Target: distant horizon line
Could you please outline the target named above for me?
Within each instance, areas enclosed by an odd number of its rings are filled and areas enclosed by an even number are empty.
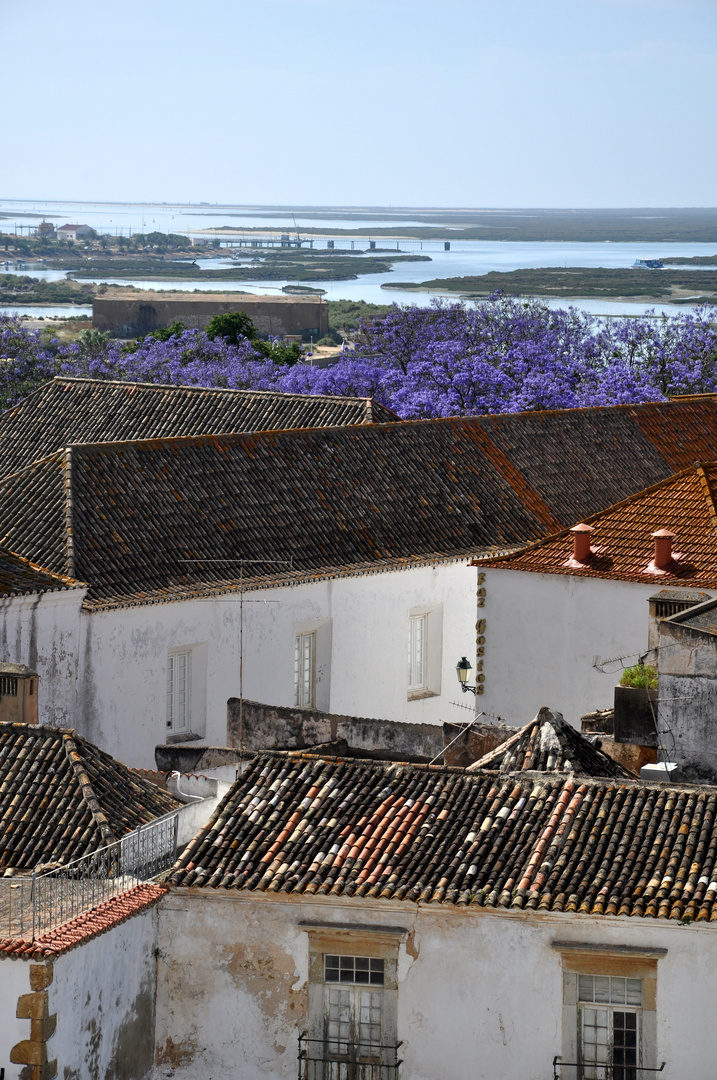
[[[149,200],[18,197],[0,196],[0,210],[4,203],[8,203],[107,206],[162,207],[198,207],[261,211],[363,211],[367,212],[380,211],[394,214],[407,212],[476,213],[515,213],[534,212],[549,213],[642,212],[649,211],[654,212],[717,211],[717,206],[684,205],[680,206],[502,206],[465,206],[366,204],[314,204],[298,203],[272,204],[195,201],[161,201]]]

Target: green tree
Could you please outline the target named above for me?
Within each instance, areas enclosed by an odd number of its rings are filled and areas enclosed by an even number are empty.
[[[240,339],[246,338],[254,342],[257,337],[257,331],[249,316],[244,311],[234,311],[214,316],[207,325],[206,332],[211,341],[218,337],[225,338],[232,344],[237,345]]]

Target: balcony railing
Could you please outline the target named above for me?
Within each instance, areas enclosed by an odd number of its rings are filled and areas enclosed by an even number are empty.
[[[569,1062],[563,1061],[560,1056],[555,1056],[553,1060],[553,1080],[648,1080],[655,1074],[660,1073],[667,1067],[664,1061],[659,1068],[620,1064],[604,1064]]]
[[[401,1043],[374,1045],[340,1042],[340,1053],[333,1053],[330,1040],[309,1038],[305,1032],[299,1036],[298,1080],[398,1080],[401,1061],[397,1056]]]
[[[172,866],[176,859],[177,845],[177,811],[130,832],[119,841],[47,872],[0,878],[0,938],[13,938],[34,941],[57,926],[142,882],[149,881]]]

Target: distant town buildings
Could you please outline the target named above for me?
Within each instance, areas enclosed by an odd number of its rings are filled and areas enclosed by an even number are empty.
[[[57,228],[57,237],[62,240],[75,242],[78,240],[92,235],[93,231],[90,226],[82,224],[66,224]]]

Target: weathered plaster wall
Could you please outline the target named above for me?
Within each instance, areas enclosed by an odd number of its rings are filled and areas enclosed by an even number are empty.
[[[5,1080],[21,1080],[22,1065],[10,1063],[10,1054],[12,1047],[30,1037],[31,1020],[26,1019],[18,1019],[16,1015],[19,997],[30,992],[29,972],[30,963],[21,959],[11,959],[5,954],[0,954],[0,1031],[0,1069],[5,1069]]]
[[[152,1074],[155,1003],[157,907],[139,914],[102,935],[59,957],[54,963],[54,979],[49,989],[50,1011],[57,1014],[57,1028],[47,1046],[48,1058],[57,1060],[59,1080],[144,1080]]]
[[[247,593],[244,606],[244,697],[272,705],[293,705],[294,637],[299,630],[331,630],[317,635],[317,704],[329,712],[431,725],[470,716],[449,703],[460,695],[455,670],[457,659],[470,648],[475,636],[475,571],[461,563],[331,580]],[[169,649],[192,648],[192,732],[212,746],[226,743],[227,700],[239,691],[239,598],[235,595],[83,614],[78,687],[79,703],[75,724],[82,733],[127,764],[154,768],[154,746],[166,740],[166,664]],[[434,693],[411,701],[407,692],[407,647],[410,613],[426,609],[435,631],[428,644],[435,672]]]
[[[0,660],[25,664],[36,669],[39,675],[39,723],[75,727],[78,680],[80,667],[81,617],[80,610],[86,589],[69,590],[0,600]]]
[[[441,754],[444,740],[443,730],[434,724],[411,724],[385,720],[340,715],[290,707],[270,706],[246,700],[241,703],[241,724],[239,698],[230,698],[227,709],[227,745],[237,747],[242,743],[244,750],[255,751],[274,749],[304,748],[335,741],[344,741],[351,750],[403,760],[415,758],[429,761]]]
[[[231,1076],[241,1080],[295,1077],[297,1064],[297,1036],[307,1023],[308,934],[300,922],[343,924],[357,927],[403,926],[407,932],[400,948],[398,974],[398,1037],[404,1041],[402,1075],[413,1080],[513,1077],[534,1080],[551,1076],[553,1055],[562,1053],[563,1017],[561,956],[550,945],[555,941],[669,950],[657,967],[657,1062],[667,1061],[666,1077],[708,1079],[717,1053],[717,1028],[711,1021],[712,1001],[717,990],[717,930],[709,926],[682,926],[662,920],[624,919],[538,913],[490,913],[433,905],[423,907],[399,903],[315,897],[273,899],[264,895],[194,894],[177,890],[167,897],[160,908],[157,1013],[158,1074],[184,1080],[200,1076]],[[361,952],[371,952],[364,934]]]
[[[659,588],[654,581],[644,584],[487,568],[485,605],[478,613],[485,618],[485,691],[478,705],[516,725],[527,723],[543,704],[562,713],[567,721],[578,727],[581,714],[613,706],[614,687],[621,675],[619,664],[611,674],[603,674],[592,666],[596,658],[603,659],[647,650],[648,619],[648,598]]]
[[[681,766],[682,775],[687,779],[717,782],[717,638],[681,626],[663,622],[659,626],[658,740],[665,759],[675,761]]]

